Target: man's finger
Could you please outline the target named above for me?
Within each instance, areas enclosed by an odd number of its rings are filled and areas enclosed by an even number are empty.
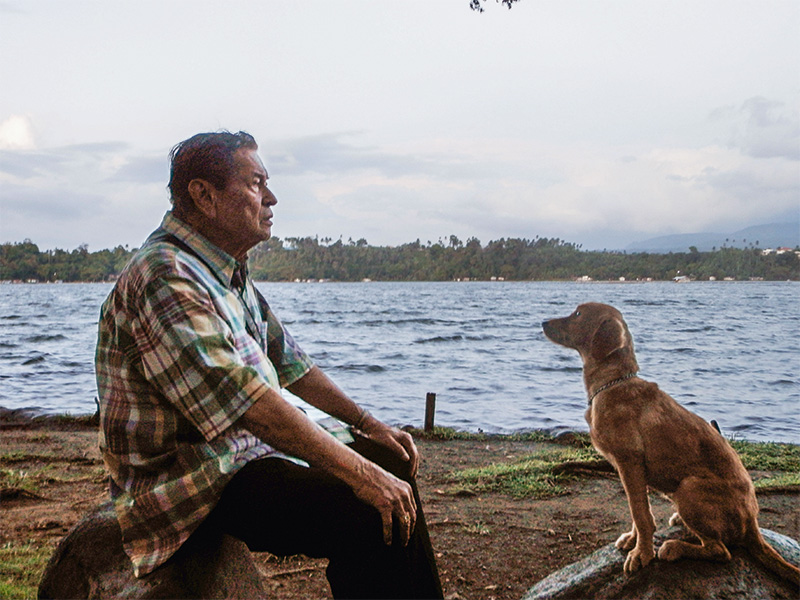
[[[412,438],[409,436],[403,445],[405,446],[407,452],[410,457],[410,474],[412,478],[416,477],[418,470],[420,458],[415,445]]]
[[[382,511],[381,515],[383,527],[383,537],[385,545],[391,545],[392,541],[392,513],[390,512],[386,513]]]

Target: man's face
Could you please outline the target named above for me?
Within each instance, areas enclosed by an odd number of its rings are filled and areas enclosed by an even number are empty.
[[[277,203],[277,199],[267,187],[268,173],[255,149],[241,148],[234,155],[234,168],[224,189],[215,191],[217,212],[215,222],[216,226],[225,239],[225,249],[235,257],[239,258],[259,242],[270,239],[273,213],[271,207]]]

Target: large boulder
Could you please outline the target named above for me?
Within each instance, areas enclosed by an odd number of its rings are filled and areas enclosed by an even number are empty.
[[[680,598],[727,600],[768,599],[797,599],[799,590],[790,582],[783,580],[754,561],[744,548],[732,549],[732,561],[725,563],[684,559],[673,562],[655,560],[643,569],[631,575],[624,575],[623,567],[626,554],[610,544],[583,559],[546,577],[529,590],[522,600],[582,600],[587,598],[600,599],[672,600]],[[765,539],[788,561],[796,565],[800,565],[800,544],[793,539],[762,528]],[[656,532],[655,538],[657,547],[667,539],[686,539],[686,531],[678,526]]]
[[[207,534],[194,536],[162,567],[142,578],[136,578],[129,560],[123,549],[120,529],[111,503],[107,502],[83,518],[58,545],[45,570],[38,592],[40,599],[86,598],[117,598],[140,599],[173,598],[240,598],[244,599],[267,598],[259,573],[247,548],[243,542],[226,535]]]

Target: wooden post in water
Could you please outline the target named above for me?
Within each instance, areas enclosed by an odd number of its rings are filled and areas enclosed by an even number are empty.
[[[426,405],[424,427],[424,431],[429,432],[433,431],[434,425],[435,406],[436,398],[436,393],[427,393],[426,398]]]

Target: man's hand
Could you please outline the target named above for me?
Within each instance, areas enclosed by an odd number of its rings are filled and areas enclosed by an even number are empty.
[[[388,448],[403,460],[409,463],[411,477],[416,477],[419,464],[419,455],[415,444],[411,435],[394,427],[389,426],[369,415],[360,430],[364,434],[371,440]]]
[[[392,544],[392,522],[397,520],[397,526],[400,533],[400,540],[405,546],[410,538],[416,524],[417,516],[417,505],[410,485],[381,468],[377,464],[365,460],[361,470],[361,481],[353,487],[353,491],[359,499],[376,508],[381,515],[381,520],[383,524],[383,541],[387,544]]]
[[[242,417],[242,424],[254,434],[277,449],[302,459],[338,477],[352,489],[357,497],[377,509],[382,519],[383,537],[387,544],[392,543],[392,524],[396,520],[403,545],[407,543],[415,527],[416,504],[411,486],[340,442],[310,420],[298,409],[286,401],[279,393],[265,386],[262,395]],[[375,432],[385,440],[391,439],[404,453],[405,451],[388,427],[376,420]]]

